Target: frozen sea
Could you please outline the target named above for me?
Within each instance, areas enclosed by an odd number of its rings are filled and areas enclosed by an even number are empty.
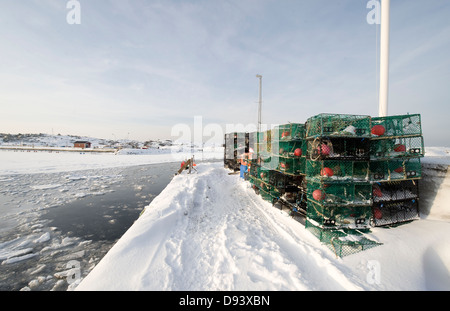
[[[119,167],[108,167],[107,163],[113,156],[77,155],[92,159],[104,164],[92,165],[95,169],[80,169],[86,166],[71,167],[72,171],[65,171],[59,167],[59,160],[67,155],[51,155],[45,154],[25,155],[17,152],[15,158],[28,157],[34,161],[47,161],[54,164],[47,164],[45,172],[38,170],[39,164],[29,165],[29,174],[26,169],[2,170],[0,177],[0,291],[36,290],[41,291],[70,289],[71,282],[85,277],[139,216],[141,212],[168,184],[179,167],[179,162],[170,162],[155,164],[125,165],[124,159],[132,161],[131,156],[118,156],[122,162]],[[13,152],[0,151],[0,159],[13,157]]]

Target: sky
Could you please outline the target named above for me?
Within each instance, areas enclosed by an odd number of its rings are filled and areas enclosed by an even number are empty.
[[[378,94],[379,26],[367,23],[369,0],[77,0],[0,0],[0,133],[39,133],[88,136],[100,138],[137,140],[199,138],[204,142],[222,141],[226,130],[241,126],[255,130],[258,118],[259,80],[255,75],[262,74],[262,124],[304,123],[308,118],[321,113],[333,113],[378,116]],[[450,113],[450,0],[391,0],[389,100],[388,115],[421,114],[425,146],[450,146],[448,120]]]

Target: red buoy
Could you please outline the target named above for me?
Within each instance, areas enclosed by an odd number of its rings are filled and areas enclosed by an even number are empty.
[[[398,167],[398,168],[393,171],[397,173],[402,173],[403,171],[403,167],[402,166]]]
[[[330,147],[326,144],[321,144],[318,148],[319,154],[324,155],[325,155],[325,156],[330,154]]]
[[[301,156],[302,154],[302,150],[300,148],[296,148],[298,149],[295,149],[294,154],[294,156]]]
[[[332,169],[330,168],[326,167],[322,169],[321,172],[321,176],[328,177],[330,177],[334,175],[334,173]]]
[[[375,188],[374,186],[373,191],[373,196],[376,197],[382,197],[382,193],[380,189],[381,188]]]
[[[382,212],[379,208],[375,208],[377,209],[374,209],[373,214],[376,219],[382,219],[383,215],[382,217]]]
[[[385,129],[383,125],[375,125],[374,127],[373,125],[371,132],[373,135],[380,136],[384,134],[385,133]]]
[[[324,194],[321,190],[317,189],[318,190],[313,191],[313,197],[316,201],[320,201],[324,199],[325,195]]]
[[[396,144],[394,147],[394,151],[397,152],[405,152],[406,150],[406,149],[405,145],[401,144]]]

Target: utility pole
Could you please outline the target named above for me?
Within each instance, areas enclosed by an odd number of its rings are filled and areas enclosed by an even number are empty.
[[[379,111],[379,116],[384,117],[388,115],[388,109],[389,77],[389,53],[390,19],[390,0],[381,0],[381,26],[380,49],[380,78]]]
[[[262,100],[262,75],[257,74],[256,77],[259,78],[260,82],[259,83],[259,98],[258,115],[258,132],[261,132],[261,118]]]

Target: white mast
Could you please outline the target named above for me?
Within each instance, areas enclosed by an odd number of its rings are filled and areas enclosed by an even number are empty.
[[[262,131],[261,130],[261,119],[262,101],[262,75],[258,74],[257,73],[256,77],[259,78],[259,97],[258,114],[258,132]]]
[[[382,117],[387,116],[388,112],[388,95],[389,87],[388,89],[389,81],[389,52],[390,18],[390,0],[382,0],[381,7],[381,26],[380,49],[380,82],[379,105],[379,116]]]

